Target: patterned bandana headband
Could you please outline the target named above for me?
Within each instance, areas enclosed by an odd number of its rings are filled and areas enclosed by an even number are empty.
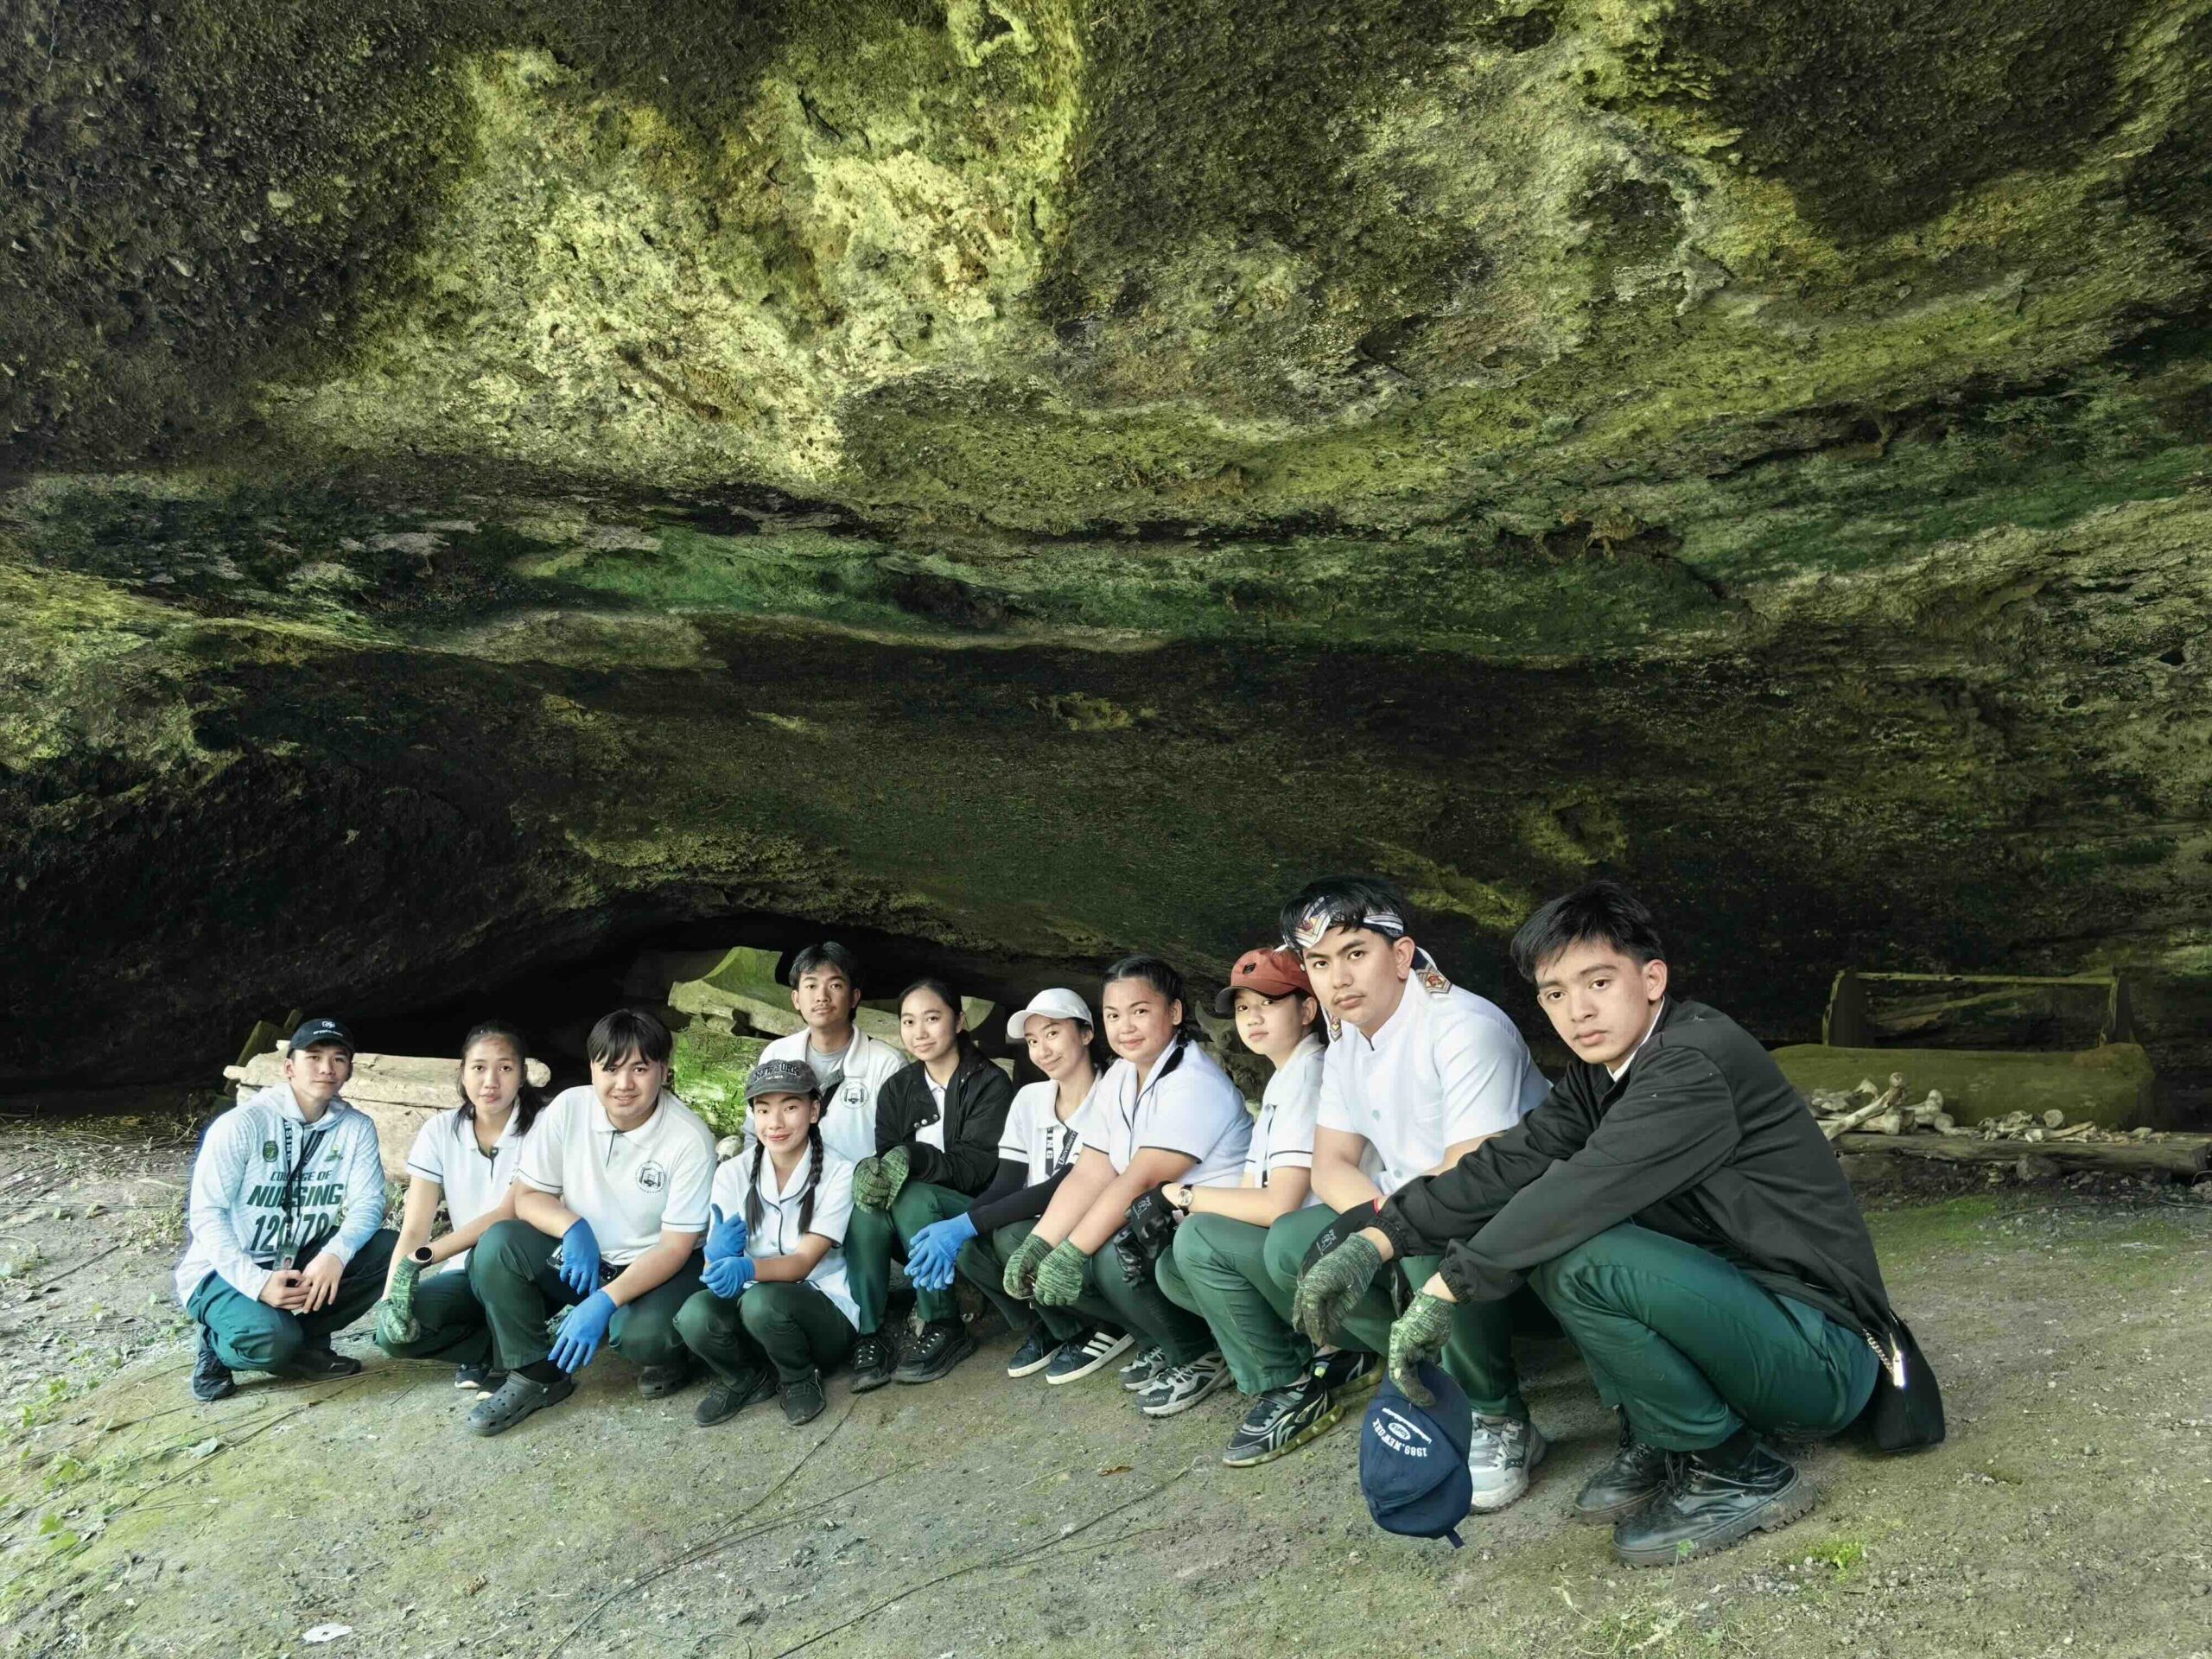
[[[1286,947],[1300,952],[1315,947],[1328,932],[1338,927],[1366,928],[1393,940],[1406,936],[1408,930],[1401,916],[1388,909],[1363,910],[1349,902],[1324,898],[1314,900],[1301,915]]]

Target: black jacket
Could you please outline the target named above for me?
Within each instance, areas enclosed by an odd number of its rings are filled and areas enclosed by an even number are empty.
[[[1410,1182],[1383,1205],[1376,1223],[1403,1256],[1444,1252],[1440,1271],[1457,1298],[1481,1302],[1510,1295],[1533,1266],[1555,1258],[1612,1225],[1629,1221],[1713,1251],[1771,1290],[1803,1301],[1887,1344],[1894,1321],[1870,1236],[1834,1154],[1800,1096],[1758,1042],[1726,1015],[1697,1002],[1672,1002],[1620,1084],[1600,1065],[1579,1061],[1522,1122],[1484,1142],[1450,1170]]]
[[[999,1141],[1014,1092],[1012,1082],[999,1067],[970,1051],[945,1090],[944,1151],[914,1140],[918,1129],[936,1120],[939,1113],[922,1063],[913,1062],[893,1075],[881,1087],[876,1103],[876,1143],[879,1154],[904,1143],[909,1149],[908,1179],[926,1181],[973,1196],[983,1191],[998,1168]]]

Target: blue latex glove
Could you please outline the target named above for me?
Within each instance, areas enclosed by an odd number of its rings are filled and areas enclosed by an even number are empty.
[[[580,1218],[565,1231],[561,1246],[562,1261],[559,1274],[562,1282],[580,1296],[587,1296],[597,1290],[601,1258],[600,1245],[588,1222]]]
[[[977,1236],[976,1225],[967,1212],[918,1229],[908,1244],[907,1268],[912,1283],[929,1292],[944,1291],[952,1283],[957,1259],[965,1243]]]
[[[594,1291],[586,1300],[571,1309],[563,1320],[550,1355],[550,1361],[571,1375],[588,1364],[604,1340],[617,1306],[604,1289]]]
[[[714,1222],[705,1244],[705,1260],[712,1263],[745,1255],[748,1239],[748,1230],[742,1215],[725,1219],[718,1205],[709,1206]]]
[[[702,1274],[702,1282],[715,1295],[728,1300],[736,1300],[757,1278],[757,1266],[748,1256],[738,1255],[709,1262]]]

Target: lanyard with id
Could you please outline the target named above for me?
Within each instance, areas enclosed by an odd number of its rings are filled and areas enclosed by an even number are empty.
[[[293,1129],[292,1119],[283,1119],[284,1147],[289,1166],[285,1177],[281,1198],[283,1224],[277,1264],[279,1270],[293,1269],[304,1241],[296,1236],[298,1191],[303,1173],[329,1133],[329,1125],[321,1126],[307,1135],[296,1160],[290,1157]]]

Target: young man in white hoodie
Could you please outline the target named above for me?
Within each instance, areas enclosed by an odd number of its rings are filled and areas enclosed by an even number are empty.
[[[386,1192],[374,1125],[340,1096],[353,1071],[353,1039],[337,1021],[316,1018],[294,1033],[283,1065],[285,1077],[221,1114],[207,1130],[191,1175],[187,1249],[175,1276],[179,1298],[199,1328],[199,1353],[190,1384],[194,1397],[211,1403],[235,1392],[234,1370],[255,1370],[285,1376],[329,1378],[358,1373],[360,1362],[334,1351],[329,1337],[367,1312],[380,1294],[396,1234],[382,1226]]]
[[[862,996],[861,967],[853,952],[836,941],[825,941],[800,950],[788,969],[793,1007],[804,1024],[803,1030],[773,1040],[761,1053],[760,1061],[793,1060],[807,1064],[816,1075],[823,1104],[820,1127],[826,1147],[851,1164],[876,1156],[876,1104],[882,1085],[909,1063],[901,1049],[859,1031],[854,1020]]]

